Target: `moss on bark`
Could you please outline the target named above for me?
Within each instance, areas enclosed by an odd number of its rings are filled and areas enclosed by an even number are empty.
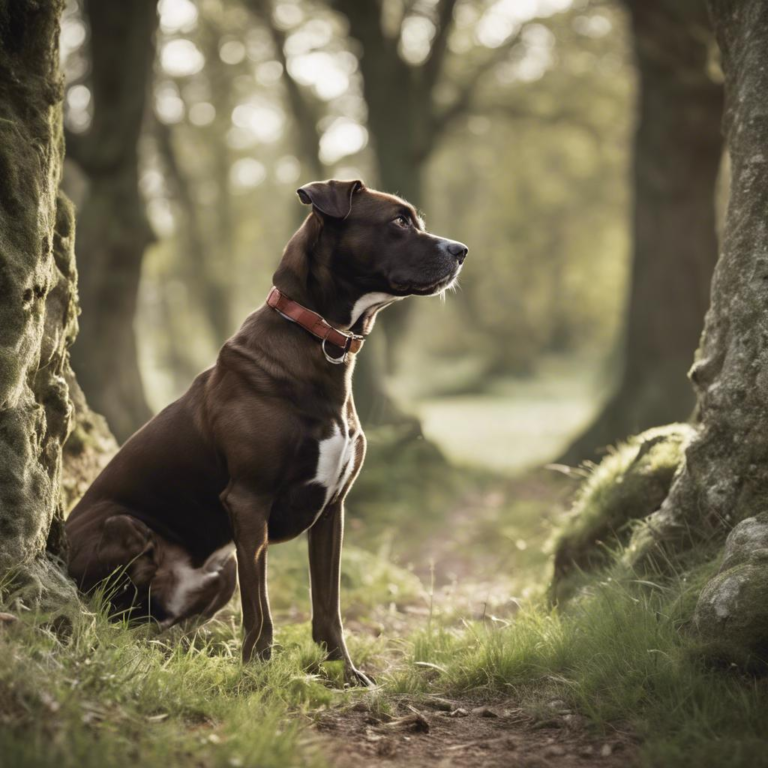
[[[651,429],[618,446],[592,472],[583,485],[573,505],[566,523],[556,540],[553,581],[553,598],[562,599],[569,591],[569,578],[577,573],[590,572],[610,564],[615,558],[617,551],[629,542],[636,522],[646,518],[661,506],[681,465],[684,449],[694,430],[686,424],[675,424],[666,427]]]
[[[18,0],[0,0],[0,294],[4,298],[0,304],[0,576],[11,573],[26,589],[25,594],[41,602],[55,602],[75,596],[72,586],[44,554],[63,555],[63,508],[60,492],[62,446],[72,426],[72,410],[66,378],[69,371],[69,348],[77,331],[76,274],[74,255],[74,216],[72,207],[59,190],[63,152],[62,119],[62,81],[59,69],[59,22],[63,1],[25,2]]]

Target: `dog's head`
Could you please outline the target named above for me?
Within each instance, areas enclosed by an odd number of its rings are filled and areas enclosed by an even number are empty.
[[[308,183],[297,191],[303,204],[312,205],[312,213],[289,244],[282,264],[295,267],[303,258],[303,269],[319,311],[351,327],[374,314],[382,306],[409,295],[436,295],[451,287],[457,279],[468,250],[464,244],[427,233],[414,207],[399,197],[367,189],[361,181],[330,181]]]

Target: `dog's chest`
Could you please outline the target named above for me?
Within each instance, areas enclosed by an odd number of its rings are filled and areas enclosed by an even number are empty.
[[[269,520],[269,541],[273,543],[290,540],[313,526],[326,508],[340,497],[352,480],[362,457],[359,452],[363,439],[362,433],[357,425],[350,425],[343,416],[327,423],[312,433],[304,443],[298,454],[293,478],[287,482],[273,502]]]
[[[318,460],[315,474],[311,482],[321,485],[325,490],[323,508],[330,502],[334,500],[346,485],[354,469],[356,436],[344,421],[340,424],[335,422],[331,434],[318,442]]]

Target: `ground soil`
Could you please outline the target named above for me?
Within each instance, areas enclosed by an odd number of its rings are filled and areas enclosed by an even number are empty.
[[[316,723],[319,745],[331,764],[339,768],[366,766],[418,767],[427,766],[474,768],[518,767],[523,768],[564,768],[593,765],[609,768],[634,765],[638,747],[630,734],[616,731],[607,736],[592,733],[578,715],[559,708],[557,702],[553,702],[552,715],[537,719],[521,711],[512,700],[494,700],[484,703],[478,700],[438,699],[435,705],[406,699],[400,701],[395,715],[375,714],[359,704],[348,710],[325,713]]]

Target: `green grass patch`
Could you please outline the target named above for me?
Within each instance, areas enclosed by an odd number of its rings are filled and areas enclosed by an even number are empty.
[[[615,728],[628,731],[641,742],[641,763],[648,766],[768,766],[768,753],[765,748],[765,713],[768,709],[768,681],[739,675],[734,668],[715,670],[701,663],[696,640],[686,630],[699,590],[715,569],[711,563],[663,585],[645,581],[619,581],[609,578],[594,584],[591,591],[565,612],[529,604],[510,622],[473,622],[460,629],[433,626],[413,636],[408,661],[393,675],[392,690],[414,693],[468,694],[505,694],[533,713],[546,713],[549,701],[561,700],[585,717],[596,734],[608,734]]]
[[[216,620],[203,629],[185,637],[180,630],[160,636],[150,628],[134,629],[108,621],[101,610],[76,615],[73,625],[61,621],[48,623],[42,615],[27,615],[0,631],[0,751],[7,766],[101,766],[166,765],[235,766],[239,765],[282,766],[290,764],[322,765],[320,757],[300,744],[302,717],[288,717],[321,708],[348,694],[328,687],[334,681],[318,673],[319,651],[310,641],[307,626],[278,634],[282,648],[271,664],[242,666],[238,660],[239,634],[235,620]]]

